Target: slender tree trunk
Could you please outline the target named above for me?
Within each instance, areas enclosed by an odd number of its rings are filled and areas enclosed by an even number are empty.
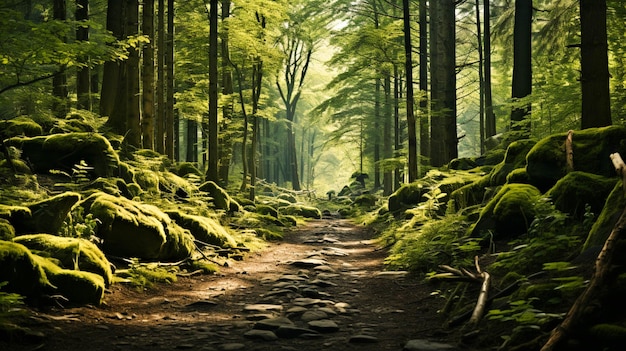
[[[76,88],[77,96],[77,109],[87,110],[91,111],[92,107],[91,96],[91,71],[89,67],[82,67],[77,70]],[[87,21],[89,18],[89,0],[76,0],[76,4],[75,17],[76,21],[83,22]],[[89,27],[86,25],[80,25],[76,30],[76,40],[80,42],[87,42],[89,39]],[[88,60],[87,56],[81,59]]]
[[[197,162],[198,158],[198,144],[197,125],[197,121],[190,119],[187,120],[186,139],[186,162]]]
[[[228,180],[233,146],[233,138],[228,136],[226,131],[232,120],[233,116],[233,99],[228,99],[223,103],[222,110],[222,122],[219,128],[223,136],[219,136],[218,146],[219,148],[219,175],[220,185],[227,186],[229,179]],[[229,39],[229,35],[228,28],[224,27],[220,32],[221,42],[221,59],[222,91],[223,96],[228,96],[233,94],[233,81],[231,68],[229,64],[230,60]],[[222,0],[221,18],[223,24],[230,16],[231,0]]]
[[[52,92],[55,99],[52,109],[54,115],[58,118],[64,118],[68,112],[68,99],[67,76],[66,72],[61,72],[61,73],[54,75],[52,79]],[[67,21],[67,12],[66,0],[54,0],[53,5],[53,19],[60,21]],[[68,38],[63,37],[59,38],[64,42],[66,42]]]
[[[484,143],[485,139],[485,111],[484,84],[483,47],[483,40],[481,28],[480,9],[479,0],[476,0],[475,3],[476,19],[477,39],[479,60],[478,64],[479,86],[479,112],[480,134],[480,152],[482,155],[485,151],[485,147]]]
[[[139,74],[139,51],[132,47],[129,52],[129,56],[127,64],[127,70],[126,81],[127,89],[126,132],[125,139],[128,144],[137,147],[141,147],[141,130],[140,99]],[[126,25],[126,31],[128,35],[137,35],[139,30],[139,4],[138,0],[127,0]]]
[[[107,124],[113,131],[118,133],[123,134],[125,127],[124,115],[120,108],[116,107],[118,92],[123,84],[122,77],[122,73],[124,62],[116,62],[108,61],[104,63],[100,103],[100,115],[108,117]],[[109,0],[107,8],[107,30],[111,31],[115,38],[119,40],[123,39],[124,35],[124,29],[123,18],[125,2],[114,0]]]
[[[493,109],[491,69],[491,41],[490,18],[490,0],[484,0],[484,70],[485,116],[485,134],[486,138],[496,135],[496,117]]]
[[[144,0],[142,16],[143,34],[149,37],[150,42],[145,44],[143,48],[143,55],[142,76],[143,82],[142,103],[143,107],[142,126],[142,144],[144,149],[154,149],[154,141],[155,137],[154,124],[154,41],[155,37],[154,26],[154,0]]]
[[[175,4],[174,0],[168,0],[167,17],[167,29],[165,65],[166,67],[166,94],[165,129],[166,139],[165,148],[166,154],[171,160],[175,160],[174,154],[175,146],[175,135],[174,131],[175,127],[174,104],[174,37],[175,27],[174,29]]]
[[[431,100],[433,105],[431,123],[431,165],[438,167],[442,166],[458,156],[457,146],[456,119],[456,73],[455,50],[455,0],[430,1],[431,55]]]
[[[381,92],[381,79],[377,77],[375,80],[375,95],[374,118],[374,156],[374,189],[381,189],[380,172],[380,163],[381,159],[380,154],[380,136],[379,132],[381,117],[381,105],[380,100]],[[381,73],[377,72],[377,76]]]
[[[610,102],[608,59],[608,53],[606,15],[607,11],[606,0],[580,0],[581,39],[581,64],[582,110],[581,128],[587,128],[608,126],[612,124]]]
[[[419,45],[420,49],[419,56],[419,82],[420,98],[419,102],[420,110],[420,153],[422,160],[420,164],[428,165],[430,157],[430,124],[428,102],[428,42],[428,11],[427,0],[420,0],[419,5]]]
[[[218,182],[218,164],[219,160],[218,145],[218,53],[218,0],[210,0],[210,13],[209,18],[210,29],[209,40],[209,100],[208,133],[208,168],[206,176],[207,180]]]
[[[406,87],[406,101],[408,133],[408,181],[412,182],[416,180],[418,176],[417,157],[416,118],[414,112],[413,74],[411,32],[411,26],[410,7],[409,9],[410,1],[408,0],[403,0],[404,39],[405,57]]]
[[[512,97],[514,100],[526,97],[532,93],[532,62],[531,57],[532,53],[531,44],[532,11],[532,0],[515,0],[515,7],[514,42],[513,65],[512,92]],[[531,110],[530,104],[524,105],[526,106],[514,108],[511,114],[511,130],[521,132],[518,138],[522,139],[530,136],[530,125],[528,117]]]
[[[401,152],[402,144],[401,135],[399,102],[400,100],[400,75],[398,67],[395,63],[394,66],[393,101],[394,109],[394,157],[399,158]],[[398,189],[402,183],[400,169],[399,167],[396,167],[394,171],[394,190]]]
[[[392,127],[392,117],[393,111],[391,91],[391,77],[390,72],[386,71],[384,75],[384,95],[385,97],[383,113],[383,159],[387,161],[393,157],[393,151],[391,131]],[[383,168],[383,193],[386,197],[391,194],[393,190],[393,174],[392,170],[388,165]]]
[[[157,33],[158,31],[157,52],[157,73],[156,96],[156,110],[155,133],[155,150],[161,154],[165,154],[165,85],[166,80],[165,69],[166,36],[165,11],[165,0],[158,0]]]

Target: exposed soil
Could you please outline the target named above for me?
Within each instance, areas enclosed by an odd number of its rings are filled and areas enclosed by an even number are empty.
[[[58,309],[34,312],[28,323],[30,328],[45,335],[42,339],[28,338],[10,343],[0,340],[0,350],[170,350],[179,349],[202,350],[401,350],[408,340],[419,339],[452,343],[453,335],[447,334],[437,313],[443,301],[430,295],[433,287],[415,278],[401,274],[381,273],[386,252],[376,247],[372,231],[352,224],[348,220],[327,219],[311,222],[286,234],[285,239],[220,270],[217,275],[202,275],[182,278],[170,285],[163,285],[141,292],[122,284],[113,285],[105,297],[105,306]],[[328,320],[337,323],[338,331],[329,330],[267,341],[246,334],[255,328],[256,320],[268,317],[287,317],[298,327],[314,329],[303,320],[303,311],[289,310],[299,304],[304,304],[306,311],[326,311]],[[271,304],[271,306],[254,306],[254,304]]]

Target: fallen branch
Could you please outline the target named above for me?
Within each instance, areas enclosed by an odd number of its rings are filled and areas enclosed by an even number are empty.
[[[620,235],[626,226],[626,210],[625,208],[606,241],[596,260],[594,272],[589,284],[572,306],[564,319],[559,326],[552,330],[551,334],[548,340],[541,349],[541,351],[553,351],[557,346],[567,335],[582,316],[585,309],[597,291],[603,284],[611,265],[610,265],[617,241]],[[618,174],[624,177],[626,166],[618,153],[610,156]]]
[[[566,142],[565,143],[566,157],[567,171],[568,173],[573,171],[574,169],[573,152],[573,135],[574,131],[573,130],[569,130],[567,134]]]
[[[482,284],[480,293],[475,307],[469,321],[470,324],[477,324],[480,320],[484,314],[485,309],[488,301],[488,296],[491,280],[491,275],[487,272],[483,272],[479,264],[479,260],[478,256],[475,256],[475,263],[476,269],[482,279]]]

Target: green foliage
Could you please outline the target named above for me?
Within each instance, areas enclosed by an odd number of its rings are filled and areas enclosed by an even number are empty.
[[[539,328],[543,325],[562,318],[565,314],[555,313],[547,313],[533,307],[533,304],[538,298],[532,298],[528,300],[520,300],[509,302],[509,308],[503,310],[497,309],[493,309],[488,312],[487,316],[490,320],[501,321],[501,322],[512,321],[519,325],[532,326]]]
[[[177,281],[177,277],[178,267],[174,266],[170,267],[163,267],[156,263],[141,263],[136,259],[132,259],[128,269],[118,270],[115,275],[125,279],[125,282],[136,288],[137,290],[142,291],[151,288],[158,283],[172,283]]]
[[[21,295],[4,291],[2,290],[7,284],[6,280],[0,283],[0,330],[11,329],[11,324],[15,322],[16,317],[20,316],[25,315],[26,311],[24,307],[24,299]],[[2,334],[1,330],[0,334]]]

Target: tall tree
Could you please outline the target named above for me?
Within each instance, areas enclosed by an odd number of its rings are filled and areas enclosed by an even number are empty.
[[[582,97],[582,109],[581,128],[586,128],[607,126],[612,124],[610,102],[608,53],[606,15],[607,11],[606,0],[580,0],[581,46],[581,75]]]
[[[408,181],[412,182],[416,180],[418,176],[418,171],[416,125],[416,120],[414,110],[413,71],[412,52],[411,29],[410,0],[403,0],[404,41],[405,53],[406,94],[406,103],[408,132]]]
[[[175,150],[175,134],[174,95],[174,44],[175,46],[174,35],[175,30],[174,26],[175,10],[175,0],[168,0],[167,9],[167,26],[166,49],[165,57],[166,75],[166,87],[165,136],[165,153],[171,160],[175,160],[174,154]]]
[[[228,26],[223,25],[220,33],[221,43],[221,55],[222,95],[222,118],[219,128],[220,132],[219,143],[219,178],[221,186],[227,186],[232,152],[232,147],[234,143],[234,139],[228,129],[231,124],[234,113],[234,99],[230,96],[234,93],[233,86],[233,78],[230,64],[231,60],[230,55],[229,30]],[[222,6],[221,19],[222,25],[229,20],[231,9],[231,0],[222,0]],[[244,180],[247,175],[244,168]]]
[[[67,76],[64,71],[65,67],[61,67],[60,73],[52,77],[52,85],[53,87],[52,92],[55,99],[53,107],[53,112],[55,116],[60,118],[65,117],[68,111],[68,99]],[[62,22],[67,20],[67,9],[66,0],[54,0],[53,5],[53,19]],[[60,39],[64,42],[68,41],[66,40],[64,32],[60,32],[61,37]]]
[[[87,66],[78,68],[76,81],[77,103],[77,109],[91,110],[92,106],[91,99],[91,69]],[[89,40],[89,25],[86,23],[89,19],[89,0],[76,0],[75,18],[77,22],[79,22],[76,32],[76,40],[80,42],[85,42]],[[83,57],[82,60],[88,60],[88,57]]]
[[[143,34],[149,37],[149,42],[145,44],[143,48],[142,85],[143,89],[142,94],[142,101],[143,113],[141,121],[142,131],[142,142],[143,148],[150,149],[154,149],[155,136],[154,111],[154,47],[155,43],[154,18],[154,0],[144,0],[142,15]]]
[[[139,70],[139,63],[140,61],[138,48],[132,47],[129,51],[129,56],[126,66],[126,94],[125,98],[127,99],[125,139],[128,144],[137,147],[141,147],[141,127],[140,88],[139,81],[140,77]],[[128,36],[137,36],[139,33],[139,0],[126,0],[126,32]]]
[[[219,181],[218,167],[219,163],[218,142],[218,58],[218,53],[218,8],[219,0],[211,0],[209,12],[209,90],[208,123],[208,168],[206,174],[207,179],[215,182]]]
[[[158,0],[157,31],[158,35],[157,48],[157,73],[156,96],[156,106],[155,137],[156,151],[162,154],[165,154],[165,121],[166,117],[165,96],[165,82],[166,78],[165,71],[166,24],[165,17],[165,0]]]
[[[420,110],[420,155],[426,164],[430,156],[430,125],[428,105],[428,24],[428,11],[427,0],[419,0],[419,80],[420,98],[419,102]]]
[[[491,60],[491,21],[490,0],[483,0],[484,4],[483,9],[484,19],[483,24],[484,22],[484,59],[483,63],[484,69],[484,93],[485,115],[485,137],[490,137],[496,134],[496,118],[493,107],[492,88],[492,78],[491,71],[492,67]]]
[[[106,124],[108,128],[117,133],[124,134],[126,130],[125,102],[118,98],[125,90],[125,61],[109,61],[104,64],[100,103],[100,115],[108,118]],[[122,40],[125,36],[124,14],[126,5],[126,1],[109,0],[107,7],[107,21],[106,28],[114,35],[117,40]]]
[[[512,89],[512,97],[514,100],[521,99],[528,96],[532,93],[532,31],[532,19],[533,5],[532,0],[515,0],[515,7],[514,29],[513,40],[513,66]],[[530,132],[530,123],[528,117],[530,113],[531,107],[529,103],[523,103],[515,107],[511,114],[511,130],[520,132],[519,138],[529,137]]]
[[[457,144],[456,105],[456,59],[455,42],[456,38],[455,31],[455,0],[430,1],[430,20],[431,36],[430,41],[431,73],[431,99],[432,103],[431,130],[431,164],[437,167],[442,166],[458,156]]]

